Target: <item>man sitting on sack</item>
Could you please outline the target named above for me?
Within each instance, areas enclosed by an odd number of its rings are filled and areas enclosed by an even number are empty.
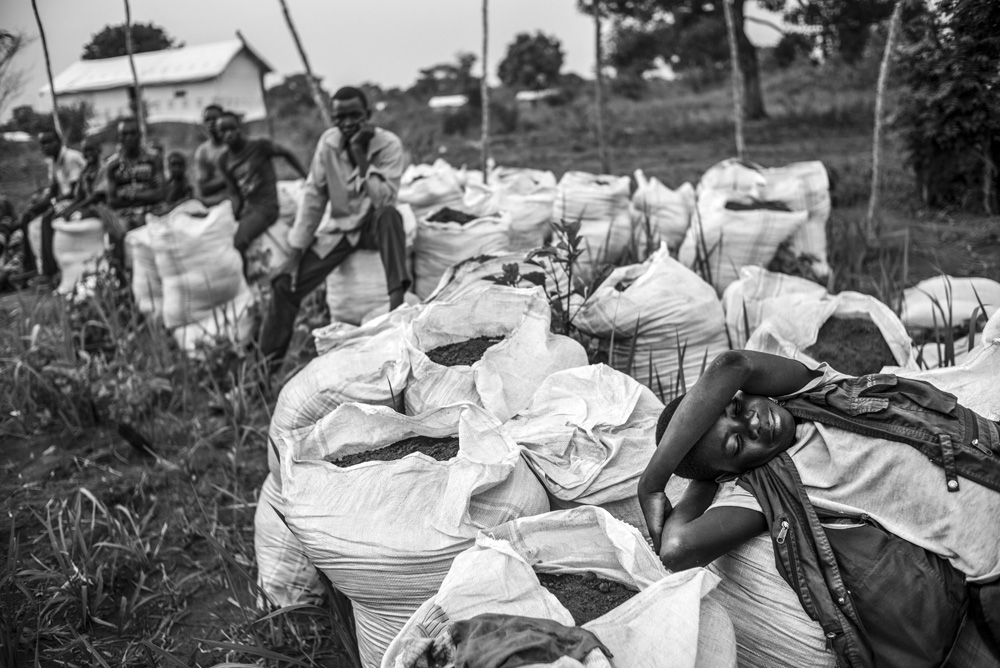
[[[806,612],[821,625],[842,666],[937,666],[944,662],[969,610],[984,640],[996,653],[1000,622],[1000,425],[959,405],[955,397],[927,383],[882,373],[853,378],[821,365],[811,367],[793,359],[743,350],[720,354],[687,395],[675,399],[663,411],[657,429],[658,447],[639,482],[639,498],[655,547],[668,569],[677,570],[706,564],[763,532],[770,531],[780,573],[796,592]],[[677,506],[672,508],[663,491],[671,474],[693,480]]]
[[[166,195],[166,187],[161,156],[143,147],[138,121],[134,118],[126,118],[119,122],[117,129],[119,151],[108,160],[104,169],[106,183],[103,189],[107,197],[107,203],[115,212],[114,221],[108,232],[112,260],[121,277],[125,264],[125,249],[124,238],[127,232],[145,224],[145,216],[157,205],[162,203]]]
[[[272,372],[279,368],[290,342],[301,301],[356,249],[379,250],[386,275],[390,310],[402,305],[404,293],[411,283],[406,263],[405,236],[402,218],[394,206],[406,160],[401,141],[395,134],[373,125],[368,100],[362,91],[353,87],[342,87],[332,97],[332,110],[335,127],[325,132],[319,140],[305,184],[301,204],[288,237],[292,252],[288,260],[276,269],[272,278],[273,296],[263,324],[260,345],[262,353],[269,359]],[[328,212],[328,220],[319,226]]]
[[[65,146],[55,128],[47,128],[38,133],[38,142],[48,165],[49,189],[46,197],[40,199],[27,209],[21,218],[20,225],[26,232],[29,222],[41,214],[41,244],[37,251],[40,255],[41,274],[38,279],[39,283],[47,287],[54,285],[54,280],[59,271],[52,249],[54,233],[52,223],[73,201],[77,182],[87,163],[81,153]],[[25,269],[29,269],[34,258],[30,244],[25,244]]]

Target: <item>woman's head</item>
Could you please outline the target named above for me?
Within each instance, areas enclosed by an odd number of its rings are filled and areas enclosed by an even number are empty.
[[[742,473],[762,465],[792,445],[795,439],[795,425],[793,416],[784,408],[767,398],[738,392],[714,423],[696,443],[678,465],[675,474],[681,477],[698,480],[713,480]],[[661,414],[657,426],[656,438],[659,443],[683,396],[669,402]]]

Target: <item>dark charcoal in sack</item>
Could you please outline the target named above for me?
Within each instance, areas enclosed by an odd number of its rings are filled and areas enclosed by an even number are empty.
[[[482,336],[450,344],[443,345],[430,350],[425,353],[431,361],[444,366],[470,366],[480,360],[488,348],[503,340],[503,337],[494,337]]]
[[[827,363],[836,370],[849,375],[856,376],[879,372],[883,366],[897,364],[896,360],[877,325],[869,317],[830,317],[819,330],[817,342],[803,351],[818,361]]]
[[[431,214],[426,220],[429,222],[443,222],[441,223],[455,222],[463,225],[477,219],[479,217],[464,212],[452,209],[447,206]]]
[[[420,452],[438,461],[447,461],[457,456],[459,449],[459,441],[458,436],[452,436],[439,438],[426,436],[414,436],[376,450],[348,455],[338,458],[328,457],[327,460],[339,467],[344,468],[370,461],[392,461],[400,459],[414,452]]]
[[[622,584],[598,578],[593,572],[581,575],[569,574],[560,575],[548,574],[536,574],[541,585],[550,591],[570,613],[578,626],[584,624],[605,614],[632,598],[638,593]]]

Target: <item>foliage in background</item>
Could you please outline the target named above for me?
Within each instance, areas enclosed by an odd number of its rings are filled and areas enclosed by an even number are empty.
[[[3,117],[10,102],[22,93],[28,79],[28,70],[23,67],[13,67],[13,60],[32,40],[22,31],[13,31],[5,29],[0,29],[0,117]]]
[[[1000,4],[992,0],[942,0],[931,6],[921,1],[910,2],[904,21],[902,43],[894,66],[905,88],[893,124],[903,140],[909,163],[914,169],[925,204],[932,206],[952,205],[996,211],[997,163],[1000,158],[1000,38]]]
[[[69,144],[79,144],[85,136],[89,122],[93,115],[92,107],[85,100],[72,105],[60,105],[58,111],[60,122],[64,135],[64,141]],[[10,121],[0,127],[5,131],[20,131],[35,135],[45,129],[50,129],[53,123],[51,112],[39,112],[29,105],[20,105],[13,109]]]
[[[81,59],[90,60],[118,57],[127,55],[126,46],[125,23],[114,25],[108,25],[93,35],[88,43],[84,45]],[[184,45],[168,34],[163,28],[152,23],[133,22],[131,26],[133,54],[142,53],[180,47]]]
[[[728,52],[725,23],[721,4],[696,0],[577,0],[580,10],[591,15],[595,10],[615,20],[608,57],[611,64],[633,74],[653,69],[655,56],[659,56],[676,71],[692,73],[695,78],[718,77],[728,66]],[[745,0],[732,0],[733,15],[737,31],[737,45],[746,98],[744,112],[747,119],[758,119],[766,116],[757,50],[746,35],[744,17]]]
[[[507,86],[513,89],[522,89],[539,90],[552,87],[557,83],[564,59],[561,43],[556,37],[546,35],[540,31],[532,35],[528,33],[519,33],[509,45],[505,56],[498,66],[498,77]]]
[[[759,0],[760,4],[768,10],[782,14],[784,21],[789,24],[809,29],[809,34],[800,34],[826,58],[837,56],[845,63],[854,64],[860,61],[863,56],[874,26],[888,19],[895,4],[895,0],[801,0],[795,3],[790,3],[783,0]]]

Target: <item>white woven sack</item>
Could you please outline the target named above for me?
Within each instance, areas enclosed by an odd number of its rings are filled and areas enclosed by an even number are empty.
[[[155,253],[150,241],[150,228],[146,225],[127,232],[125,242],[132,258],[132,273],[131,286],[133,297],[140,312],[157,318],[161,315],[163,300],[163,291],[162,282],[156,266]]]
[[[284,505],[280,498],[281,484],[280,458],[290,456],[294,443],[292,432],[315,424],[343,403],[356,402],[402,409],[402,394],[405,388],[409,367],[403,344],[403,328],[399,322],[389,322],[387,318],[381,325],[368,328],[349,327],[329,336],[325,341],[329,347],[290,379],[282,388],[271,418],[267,451],[269,475],[260,496],[270,492],[269,505],[284,513]],[[261,586],[271,599],[285,605],[305,602],[320,585],[318,576],[305,556],[300,543],[271,509],[262,517],[263,510],[257,506],[257,532],[264,531],[263,540],[272,548],[263,556],[258,548],[257,555]]]
[[[938,328],[947,327],[946,323],[961,324],[969,321],[973,314],[980,306],[980,300],[985,308],[987,317],[996,312],[1000,306],[1000,283],[986,278],[971,278],[947,276],[938,276],[918,282],[915,286],[904,290],[901,320],[907,327],[930,328]]]
[[[567,508],[578,504],[600,506],[617,518],[631,525],[648,537],[648,532],[636,494],[637,483],[656,449],[655,428],[664,405],[653,393],[632,378],[605,365],[591,365],[554,373],[540,385],[528,405],[503,425],[504,432],[521,447],[523,456],[551,496],[554,507]],[[673,475],[668,486],[668,496],[674,500],[687,483]]]
[[[597,175],[578,171],[565,172],[558,184],[553,209],[552,221],[557,222],[580,222],[580,234],[584,243],[584,253],[581,257],[579,271],[582,276],[587,276],[606,263],[616,264],[628,246],[631,236],[631,217],[629,211],[630,181],[628,176]]]
[[[52,245],[52,252],[61,273],[60,282],[56,291],[64,295],[72,292],[85,273],[97,271],[98,262],[105,252],[105,238],[103,222],[98,218],[90,218],[72,221],[59,218],[52,221],[53,234]]]
[[[556,180],[553,172],[530,169],[498,168],[491,173],[490,185],[499,190],[499,208],[511,215],[510,246],[512,250],[524,250],[542,246],[551,231],[550,223],[556,195]]]
[[[666,243],[671,252],[675,256],[687,232],[695,205],[695,193],[693,185],[686,182],[676,190],[672,190],[654,177],[649,179],[641,169],[637,169],[634,174],[637,187],[631,198],[630,207],[633,235],[638,248],[644,248],[651,243],[655,244]]]
[[[529,261],[529,254],[523,251],[514,253],[478,256],[451,266],[443,275],[434,291],[425,299],[424,304],[439,301],[457,301],[461,299],[475,299],[479,293],[490,289],[497,284],[495,280],[504,276],[504,265],[516,264],[521,278],[516,287],[529,288],[534,285],[543,285],[549,293],[565,294],[568,283],[565,274],[558,265],[554,265],[542,256]]]
[[[326,300],[331,320],[356,324],[361,324],[367,314],[375,310],[388,307],[388,290],[384,267],[378,250],[357,249],[353,252],[337,267],[330,272],[326,279]],[[404,204],[397,207],[402,217],[406,239],[407,256],[412,248],[416,233],[416,222],[410,206]]]
[[[280,486],[273,474],[269,474],[261,487],[254,519],[254,552],[257,565],[257,581],[270,603],[278,607],[307,603],[319,604],[323,594],[323,587],[317,571],[305,554],[301,545],[278,514],[284,507],[281,501]]]
[[[463,187],[459,180],[458,172],[442,159],[438,159],[432,165],[422,164],[408,166],[402,176],[396,202],[403,204],[409,204],[412,208],[415,216],[419,219],[443,207],[457,208],[461,206],[463,195]]]
[[[770,536],[762,535],[752,539],[713,562],[708,569],[720,577],[720,581],[712,596],[726,609],[734,627],[739,668],[773,668],[779,666],[793,666],[797,668],[836,668],[836,656],[826,651],[827,640],[821,627],[806,614],[796,594],[777,571]]]
[[[813,263],[813,268],[820,277],[829,274],[827,251],[826,227],[831,211],[831,201],[829,181],[827,170],[821,161],[808,161],[794,163],[781,167],[762,170],[767,182],[763,199],[784,202],[795,212],[805,208],[808,212],[807,222],[792,236],[792,249],[798,253],[807,253],[816,257],[817,261]],[[789,188],[795,183],[802,184],[801,195],[794,194],[794,188]]]
[[[418,219],[417,233],[414,250],[414,291],[422,300],[432,293],[443,275],[450,266],[467,259],[486,254],[506,252],[509,246],[510,216],[504,213],[476,218],[464,225],[456,222],[430,222],[423,218]]]
[[[172,328],[214,320],[212,311],[229,303],[246,289],[242,259],[232,243],[237,227],[229,199],[207,210],[198,200],[188,200],[164,216],[147,216],[151,244],[155,252],[156,264],[163,286],[163,318],[165,326]]]
[[[282,459],[282,495],[287,523],[310,559],[353,602],[362,664],[367,668],[379,666],[386,647],[417,608],[437,592],[455,557],[473,544],[477,532],[517,518],[547,512],[548,502],[543,488],[520,457],[516,446],[499,432],[499,422],[479,408],[468,405],[451,406],[414,417],[399,414],[391,408],[345,403],[314,425],[295,432],[291,455]],[[417,435],[439,437],[457,434],[461,443],[458,456],[445,463],[416,452],[398,461],[369,462],[342,469],[325,459],[368,451]]]
[[[405,339],[410,366],[405,399],[407,414],[414,415],[438,407],[464,402],[481,406],[501,420],[505,420],[527,405],[539,384],[554,372],[587,364],[586,352],[580,344],[571,338],[550,333],[550,306],[541,288],[524,289],[494,286],[474,299],[428,304],[408,328]],[[503,336],[504,340],[488,348],[481,359],[470,366],[443,366],[432,361],[425,353],[437,347],[483,336]]]
[[[742,193],[756,199],[764,199],[763,195],[766,189],[767,181],[759,166],[752,163],[745,162],[735,158],[730,158],[715,164],[704,173],[698,183],[697,192],[699,198],[704,194],[711,191],[722,191],[726,193]]]
[[[204,356],[199,348],[204,344],[211,345],[220,340],[226,340],[235,345],[241,345],[249,341],[253,333],[253,308],[256,302],[256,296],[244,281],[235,297],[230,301],[215,307],[205,313],[201,320],[174,328],[172,332],[173,337],[178,346],[192,357],[199,359]]]
[[[631,375],[657,393],[665,394],[691,386],[698,379],[703,364],[729,348],[722,306],[712,286],[670,256],[665,244],[644,263],[616,268],[583,304],[574,318],[574,323],[582,332],[601,339],[605,349],[614,344],[609,353],[609,365]],[[634,350],[630,365],[629,356]]]
[[[42,225],[42,216],[38,216],[29,222],[27,228],[27,241],[32,249],[35,260],[35,268],[38,274],[42,273],[41,233]]]
[[[896,361],[896,366],[905,369],[916,370],[917,366],[912,341],[898,317],[883,303],[871,296],[849,291],[845,291],[818,301],[808,296],[796,295],[789,296],[791,307],[785,310],[777,308],[757,327],[746,344],[746,349],[777,354],[796,359],[815,362],[804,350],[816,342],[820,328],[831,317],[868,316],[880,330]]]
[[[746,266],[739,269],[739,279],[730,284],[723,293],[722,302],[726,316],[726,324],[733,347],[742,348],[750,335],[759,324],[773,313],[782,313],[792,311],[794,300],[804,299],[809,300],[823,299],[827,294],[826,288],[812,281],[780,273],[771,272],[759,266]]]
[[[797,253],[808,253],[817,258],[812,268],[821,276],[828,274],[826,239],[826,226],[831,210],[831,203],[828,174],[822,162],[816,161],[793,163],[783,167],[767,169],[755,164],[731,159],[721,162],[709,169],[703,176],[698,188],[699,197],[712,191],[722,192],[728,197],[739,199],[781,202],[794,211],[808,211],[807,221],[791,237],[792,249]]]
[[[678,253],[679,260],[690,268],[707,265],[711,274],[711,281],[720,295],[730,283],[738,279],[739,268],[750,265],[766,266],[773,258],[780,244],[794,234],[808,219],[808,211],[789,212],[766,209],[734,210],[725,208],[730,195],[719,191],[710,191],[700,195],[694,218]]]
[[[414,614],[386,652],[380,668],[408,668],[415,664],[405,662],[408,647],[421,638],[438,636],[451,620],[465,620],[487,612],[549,619],[573,627],[573,617],[537,579],[536,573],[579,574],[590,572],[641,592],[608,613],[583,625],[600,639],[614,655],[610,662],[592,663],[590,654],[586,666],[612,666],[616,668],[682,668],[735,666],[736,655],[732,624],[719,606],[706,597],[716,585],[717,577],[700,568],[669,575],[638,533],[600,509],[584,507],[516,520],[480,534],[473,547],[457,558],[438,592]]]

